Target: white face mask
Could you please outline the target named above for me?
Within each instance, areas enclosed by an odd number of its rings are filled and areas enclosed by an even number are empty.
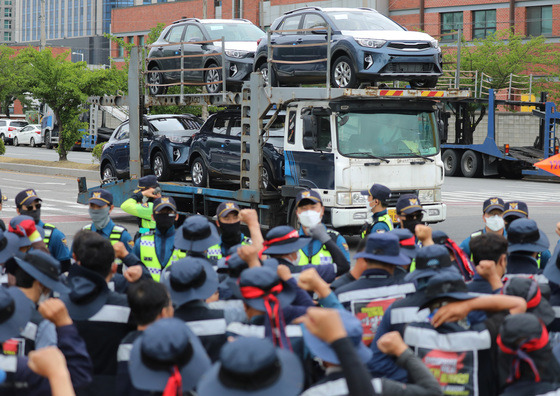
[[[490,230],[496,232],[504,228],[504,221],[502,217],[498,215],[493,216],[485,219],[486,225]]]
[[[318,212],[314,210],[308,210],[298,214],[298,218],[301,225],[304,227],[308,228],[312,228],[321,222],[321,214]]]
[[[292,261],[291,261],[294,266],[298,266],[301,258],[301,254],[299,250],[296,253],[296,259],[295,259]]]

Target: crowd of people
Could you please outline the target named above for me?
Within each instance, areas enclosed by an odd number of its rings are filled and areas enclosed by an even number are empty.
[[[91,223],[75,234],[69,247],[64,234],[54,225],[41,221],[41,198],[32,187],[14,196],[18,215],[6,225],[0,219],[0,259],[3,285],[0,289],[0,395],[162,395],[166,396],[317,395],[560,395],[560,244],[550,254],[548,237],[529,216],[527,205],[519,201],[506,203],[498,197],[487,198],[482,205],[483,226],[459,244],[423,223],[423,208],[416,194],[399,194],[393,219],[388,213],[392,190],[377,183],[361,194],[367,195],[371,215],[352,258],[345,237],[323,225],[324,206],[320,194],[312,190],[300,191],[294,205],[300,228],[277,226],[262,234],[256,210],[240,208],[235,202],[220,202],[214,220],[193,214],[180,223],[175,199],[163,195],[154,175],[140,178],[138,188],[120,208],[139,219],[139,231],[133,236],[109,217],[114,207],[112,193],[102,189],[92,191],[89,200]]]

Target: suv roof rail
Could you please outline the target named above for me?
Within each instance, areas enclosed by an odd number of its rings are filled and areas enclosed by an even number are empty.
[[[305,10],[313,10],[322,11],[324,10],[320,7],[312,6],[306,6],[308,7],[303,7],[288,11],[283,14],[286,15],[300,11]]]
[[[201,21],[197,18],[191,17],[183,17],[179,20],[173,21],[172,24],[176,24],[182,22],[191,20],[199,22]]]
[[[369,7],[358,7],[358,9],[362,10],[366,10],[371,11],[378,12],[377,10]]]

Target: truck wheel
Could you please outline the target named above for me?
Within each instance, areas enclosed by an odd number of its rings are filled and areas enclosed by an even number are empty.
[[[191,176],[194,186],[199,187],[206,187],[206,181],[208,176],[208,171],[203,159],[199,157],[194,160],[194,161],[191,167]]]
[[[459,153],[452,149],[448,149],[443,152],[442,156],[442,160],[444,165],[445,172],[445,176],[456,176],[460,174],[460,162]]]
[[[51,136],[50,132],[46,132],[45,137],[45,148],[47,149],[51,149],[53,146],[51,142]]]
[[[164,181],[169,179],[171,173],[168,164],[162,152],[156,152],[152,160],[152,170],[158,181]]]
[[[483,166],[482,157],[477,153],[471,150],[467,150],[462,156],[461,161],[461,169],[463,176],[471,178],[481,177],[483,172]]]

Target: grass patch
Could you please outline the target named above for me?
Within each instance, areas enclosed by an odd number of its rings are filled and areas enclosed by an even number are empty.
[[[80,163],[69,161],[47,161],[43,160],[27,159],[8,157],[0,156],[0,163],[17,163],[31,165],[50,167],[87,170],[98,171],[100,166],[97,164],[88,164]]]

